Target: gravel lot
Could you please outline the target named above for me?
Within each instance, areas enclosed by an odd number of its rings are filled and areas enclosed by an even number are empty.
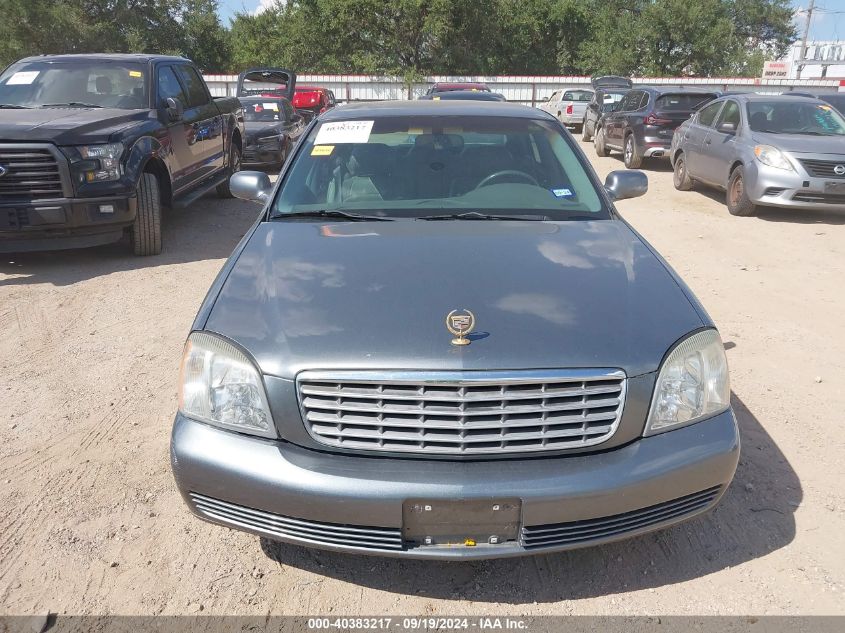
[[[730,217],[718,192],[675,192],[667,163],[647,165],[652,190],[643,198],[619,203],[623,214],[682,274],[720,326],[731,366],[734,403],[742,433],[743,455],[736,479],[720,507],[710,515],[666,531],[611,546],[515,560],[451,564],[360,558],[285,547],[281,566],[263,555],[257,538],[200,522],[184,509],[169,471],[168,446],[181,348],[197,307],[224,260],[257,214],[248,203],[207,198],[165,219],[165,253],[152,259],[133,258],[126,244],[78,251],[0,257],[0,569],[0,607],[3,613],[140,614],[177,613],[312,614],[845,614],[845,460],[843,424],[845,417],[845,215],[771,212],[754,219]],[[599,159],[588,145],[585,149],[601,175],[623,167],[618,157]]]

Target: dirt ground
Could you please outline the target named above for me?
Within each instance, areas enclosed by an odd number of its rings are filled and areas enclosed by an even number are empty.
[[[284,547],[280,565],[263,555],[257,538],[200,522],[184,508],[169,471],[168,448],[181,347],[200,301],[226,257],[256,216],[256,208],[244,202],[205,199],[165,220],[165,253],[153,259],[133,258],[124,244],[88,250],[0,257],[0,609],[1,613],[140,614],[218,613],[223,614],[845,614],[845,429],[845,215],[770,212],[755,218],[731,218],[718,192],[675,192],[667,164],[647,165],[651,189],[645,197],[618,204],[625,216],[681,273],[716,320],[726,344],[744,452],[737,476],[721,506],[710,515],[658,533],[611,546],[512,560],[450,564],[357,557]],[[600,174],[623,167],[617,156],[597,160],[591,146],[584,146]]]

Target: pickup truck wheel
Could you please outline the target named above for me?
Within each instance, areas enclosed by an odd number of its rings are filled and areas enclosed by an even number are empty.
[[[689,191],[693,189],[694,183],[687,170],[685,163],[685,158],[683,154],[679,154],[675,159],[673,174],[673,183],[676,189],[680,191]]]
[[[601,157],[606,157],[610,155],[610,151],[608,149],[605,144],[605,132],[603,128],[599,128],[595,133],[594,145],[597,155]]]
[[[756,212],[756,205],[749,198],[746,191],[744,179],[744,170],[742,166],[737,166],[731,174],[728,183],[726,199],[728,210],[732,215],[745,217],[754,215]]]
[[[583,122],[581,128],[581,138],[583,142],[588,142],[592,139],[592,135],[588,131],[586,122]]]
[[[627,169],[638,169],[642,164],[643,157],[638,151],[635,144],[633,134],[628,134],[625,140],[623,155],[623,160]]]
[[[136,216],[131,231],[134,254],[140,256],[160,255],[162,248],[161,223],[161,203],[159,182],[155,175],[148,173],[143,173],[137,187],[137,207]]]
[[[230,177],[241,169],[241,150],[236,144],[232,143],[230,151],[230,159],[229,163],[230,167],[227,174],[225,181],[216,187],[216,192],[219,198],[234,198],[234,196],[231,192],[229,180]]]

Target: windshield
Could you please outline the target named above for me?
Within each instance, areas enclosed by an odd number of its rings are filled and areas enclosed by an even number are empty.
[[[244,118],[246,122],[266,122],[270,123],[284,121],[284,102],[278,99],[256,98],[240,98],[244,111]]]
[[[840,136],[845,135],[845,119],[831,105],[820,103],[791,100],[764,102],[755,101],[747,103],[747,110],[749,125],[752,131],[768,133],[780,133],[806,135]]]
[[[0,75],[0,104],[19,107],[82,106],[125,109],[145,109],[149,107],[146,64],[130,62],[115,62],[98,60],[40,61],[15,63]]]
[[[553,219],[598,219],[610,217],[571,142],[554,123],[526,118],[478,116],[396,116],[377,119],[324,122],[313,129],[299,151],[273,206],[273,216],[312,211],[346,210],[393,218],[430,216],[436,213],[456,213],[468,210],[499,215],[512,214]]]
[[[563,94],[562,101],[588,102],[591,101],[593,95],[593,91],[579,90],[570,90],[572,91],[567,91]]]

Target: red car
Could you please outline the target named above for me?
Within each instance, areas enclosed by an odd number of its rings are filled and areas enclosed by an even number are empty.
[[[333,108],[336,104],[336,100],[334,94],[331,90],[317,86],[301,85],[296,85],[292,103],[295,109],[308,121],[319,114],[329,109]]]

